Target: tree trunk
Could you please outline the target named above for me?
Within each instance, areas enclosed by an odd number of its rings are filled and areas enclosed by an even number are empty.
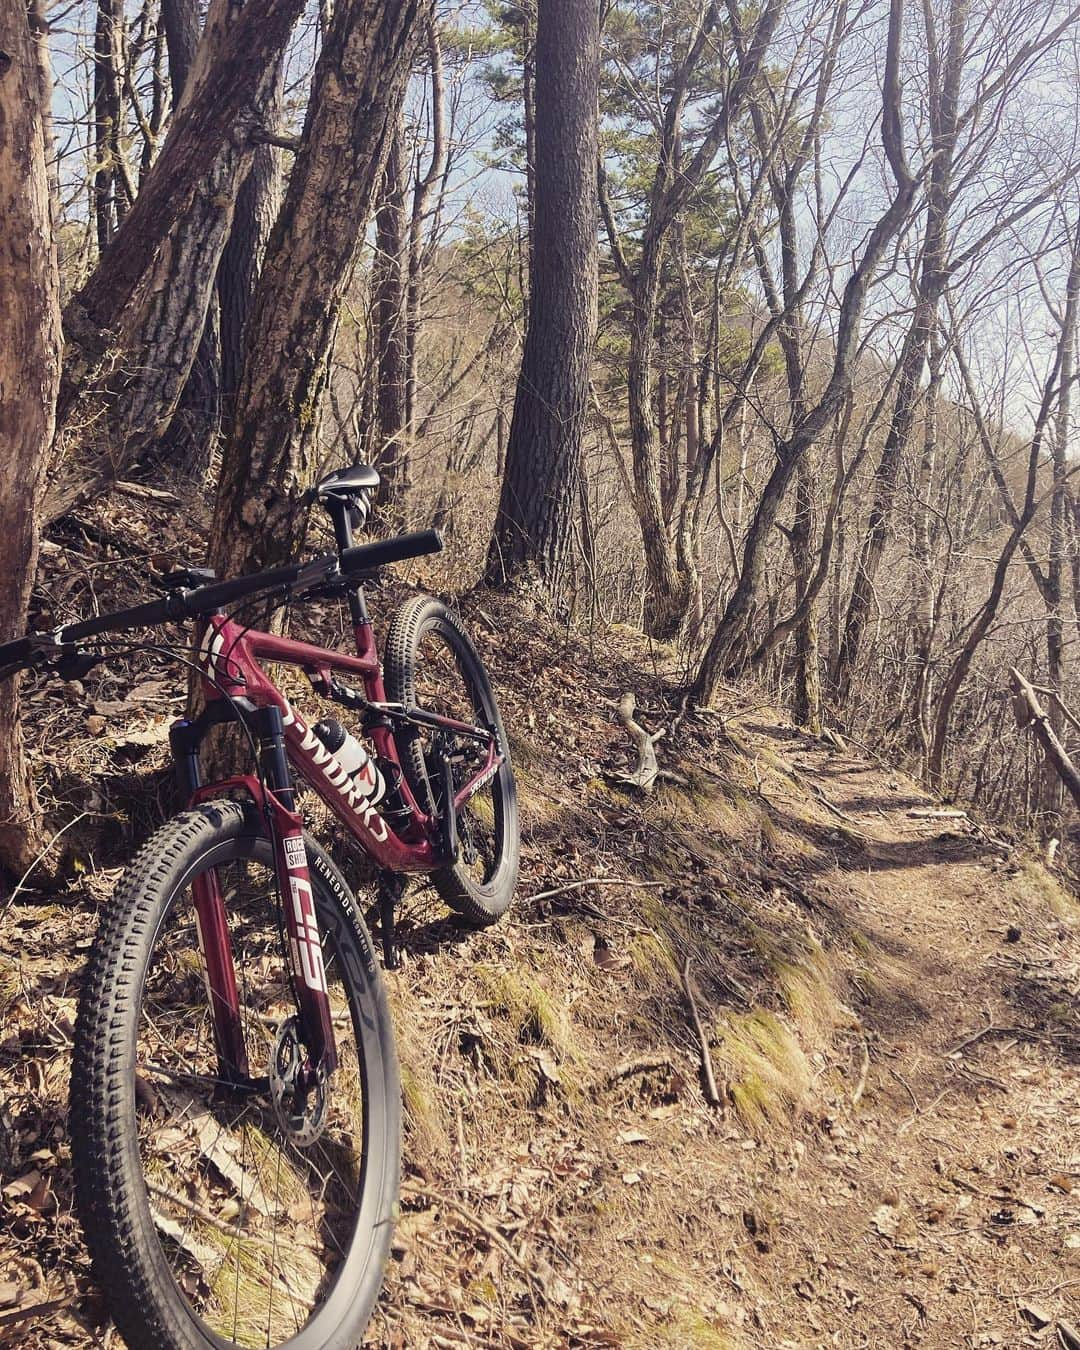
[[[536,190],[529,317],[495,531],[488,552],[486,575],[491,584],[502,584],[534,565],[553,594],[560,591],[572,528],[589,391],[589,376],[597,323],[597,177],[599,45],[598,8],[594,0],[539,0],[536,43]]]
[[[253,155],[251,168],[238,194],[230,234],[218,268],[217,291],[220,313],[221,374],[220,387],[223,424],[231,426],[244,369],[248,326],[258,279],[281,200],[282,186],[281,151],[270,145],[259,145]],[[276,123],[282,97],[280,68],[277,73],[272,121]]]
[[[304,0],[250,0],[238,11],[229,0],[213,0],[189,85],[160,154],[134,204],[91,278],[65,309],[65,364],[59,404],[58,438],[65,453],[46,497],[46,519],[56,519],[127,467],[159,433],[174,409],[197,349],[239,187],[245,175],[274,90],[277,63]]]
[[[630,346],[628,364],[628,399],[632,452],[635,507],[641,528],[649,586],[644,619],[647,633],[664,640],[675,636],[683,624],[690,597],[690,579],[680,572],[664,508],[659,439],[653,413],[653,380],[654,338],[661,261],[659,241],[651,247],[646,240],[633,289]]]
[[[915,670],[910,721],[916,729],[922,765],[925,771],[930,747],[932,696],[931,657],[936,620],[935,607],[936,591],[932,563],[931,526],[931,504],[934,490],[938,425],[938,410],[944,353],[936,336],[932,333],[930,341],[931,356],[929,381],[926,394],[922,453],[917,480],[918,490],[914,513],[911,586],[912,592],[911,630]]]
[[[192,477],[201,477],[208,465],[211,440],[220,427],[221,413],[220,394],[222,353],[219,338],[218,305],[211,301],[194,360],[170,423],[150,455],[153,460],[176,465]],[[199,0],[162,0],[162,23],[167,36],[172,104],[175,111],[181,103],[197,52],[201,25]]]
[[[261,271],[246,345],[253,356],[245,366],[232,433],[223,455],[210,549],[212,561],[222,576],[267,566],[295,556],[304,534],[303,495],[315,465],[320,400],[326,380],[337,314],[356,248],[368,219],[419,37],[430,17],[431,0],[338,0],[316,66],[303,138]]]
[[[526,323],[528,318],[529,301],[533,288],[536,183],[536,13],[534,4],[522,5],[524,46],[522,74],[523,119],[525,143],[526,224],[525,243],[525,265],[526,285],[521,289]]]
[[[252,154],[250,168],[239,189],[228,236],[218,265],[215,291],[210,300],[198,349],[175,411],[155,458],[179,465],[193,478],[203,478],[209,467],[214,439],[223,424],[230,423],[243,366],[245,327],[262,258],[280,201],[281,151],[268,144],[259,143]],[[169,37],[170,75],[174,106],[181,102],[199,40],[199,0],[163,0],[162,13]],[[265,121],[271,129],[279,123],[282,95],[282,73],[280,63],[274,77],[274,94],[265,107]]]
[[[119,131],[121,112],[119,77],[118,25],[122,20],[122,8],[118,8],[117,0],[98,0],[95,30],[94,57],[94,140],[96,159],[93,188],[95,223],[99,254],[104,254],[111,240],[117,219],[116,202],[118,175]]]
[[[200,33],[200,20],[198,0],[162,0],[161,15],[167,41],[169,75],[174,115],[178,108],[196,57]]]
[[[0,330],[0,530],[5,585],[0,592],[0,641],[24,633],[38,556],[41,494],[54,428],[61,350],[59,283],[48,160],[51,153],[50,101],[52,92],[44,23],[38,4],[8,3],[0,7],[0,244],[0,311],[6,316]],[[41,850],[41,820],[18,720],[18,683],[7,683],[0,704],[0,866],[19,877]]]
[[[821,695],[817,615],[812,597],[798,624],[795,637],[796,647],[795,694],[793,702],[793,721],[816,735],[821,731]],[[795,578],[796,603],[800,604],[806,597],[811,584],[813,568],[812,546],[814,529],[814,476],[806,456],[800,460],[797,472],[795,515],[791,539]]]
[[[957,145],[958,99],[964,64],[967,0],[951,0],[949,11],[949,37],[942,76],[932,26],[927,36],[931,73],[928,97],[933,153],[927,193],[927,217],[912,325],[902,355],[893,415],[875,478],[875,493],[866,536],[857,561],[855,577],[834,683],[839,704],[847,703],[862,638],[871,609],[874,585],[889,533],[901,463],[908,444],[921,391],[920,384],[936,314],[948,278],[947,259],[953,166]]]
[[[377,504],[394,515],[401,509],[401,494],[406,485],[408,446],[407,442],[408,328],[406,271],[405,170],[404,122],[400,114],[392,131],[376,218],[376,252],[372,281],[377,349],[376,437],[372,457],[381,477]]]
[[[432,154],[426,173],[417,176],[413,191],[408,252],[405,419],[407,444],[411,448],[417,420],[417,367],[424,277],[438,241],[437,223],[440,218],[449,151],[445,120],[445,94],[441,47],[437,26],[433,22],[428,35],[431,93]],[[439,194],[433,213],[431,206],[432,192],[441,179]],[[425,226],[430,215],[434,221],[429,237],[425,237]]]
[[[1068,331],[1064,336],[1059,395],[1053,442],[1053,489],[1052,493],[1046,603],[1047,684],[1056,697],[1050,700],[1049,715],[1052,732],[1059,738],[1063,735],[1064,723],[1061,706],[1065,690],[1065,668],[1066,654],[1063,610],[1066,543],[1066,527],[1068,472],[1068,449],[1071,421],[1071,390],[1075,360],[1075,335]],[[1047,816],[1043,829],[1044,836],[1050,837],[1060,831],[1062,802],[1061,779],[1048,764],[1043,775],[1042,807]]]

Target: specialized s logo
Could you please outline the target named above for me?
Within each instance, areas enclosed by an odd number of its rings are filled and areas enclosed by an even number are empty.
[[[309,882],[290,875],[289,880],[293,911],[298,936],[292,940],[294,961],[306,984],[311,990],[326,993],[326,986],[321,947],[314,912],[312,889]]]
[[[301,739],[301,748],[315,763],[329,782],[346,801],[355,814],[359,817],[377,842],[384,842],[388,837],[388,829],[385,821],[358,784],[342,767],[333,755],[287,703],[282,711],[282,720],[285,727],[294,726]]]

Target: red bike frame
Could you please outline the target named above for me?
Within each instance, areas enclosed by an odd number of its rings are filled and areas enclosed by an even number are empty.
[[[440,850],[441,822],[418,804],[402,771],[393,726],[409,722],[414,711],[387,704],[380,663],[371,624],[366,617],[354,627],[356,656],[247,628],[223,614],[208,619],[197,651],[209,721],[227,720],[220,715],[240,707],[250,728],[259,713],[263,772],[206,784],[197,782],[197,737],[185,740],[196,727],[184,720],[173,725],[173,753],[188,759],[191,805],[238,790],[250,795],[269,824],[304,1039],[311,1057],[305,1073],[311,1080],[336,1068],[336,1054],[301,815],[296,809],[286,760],[381,868],[392,873],[427,873],[454,862]],[[393,775],[406,820],[397,831],[349,776],[262,669],[261,660],[302,667],[317,692],[329,694],[334,671],[361,678],[364,699],[377,716],[368,730],[381,766]],[[198,876],[193,885],[199,940],[205,963],[221,1074],[225,1079],[242,1084],[249,1081],[226,905],[214,869]],[[502,759],[493,730],[424,712],[422,723],[487,743],[486,761],[454,795],[454,812],[496,772]]]

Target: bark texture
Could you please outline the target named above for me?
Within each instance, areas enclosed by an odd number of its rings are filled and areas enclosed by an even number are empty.
[[[58,420],[58,441],[63,455],[46,498],[46,519],[56,519],[133,462],[166,427],[186,383],[213,296],[218,264],[230,230],[235,203],[274,96],[278,60],[302,6],[302,0],[250,0],[239,10],[228,0],[213,0],[184,94],[163,147],[134,204],[85,287],[70,302],[65,312],[66,353]]]
[[[405,485],[407,465],[407,384],[408,380],[407,317],[404,126],[400,113],[391,136],[376,219],[376,256],[373,271],[373,291],[378,362],[375,437],[372,460],[382,476],[377,500],[382,508],[392,507]]]
[[[48,165],[51,138],[48,111],[51,88],[43,24],[37,7],[13,2],[0,6],[0,241],[0,310],[6,317],[0,328],[0,535],[5,586],[0,591],[0,641],[25,632],[28,605],[38,559],[40,506],[46,461],[53,434],[61,348],[59,282]],[[6,685],[0,704],[0,867],[21,876],[40,848],[40,818],[18,721],[18,691],[15,682]]]
[[[536,185],[528,326],[516,394],[498,513],[487,562],[487,581],[499,585],[535,565],[553,594],[561,587],[578,493],[581,447],[589,396],[589,371],[597,324],[597,178],[599,42],[598,9],[594,0],[540,0],[537,18],[535,116]]]
[[[211,544],[211,560],[222,574],[252,570],[292,557],[303,540],[303,495],[315,465],[320,402],[326,380],[338,310],[356,248],[369,217],[417,43],[430,17],[431,0],[339,0],[319,55],[302,143],[267,251],[256,294],[246,346],[260,357],[246,364],[231,436],[224,451]]]

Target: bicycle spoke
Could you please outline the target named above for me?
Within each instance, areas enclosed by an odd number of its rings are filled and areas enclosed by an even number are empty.
[[[269,1064],[278,1030],[295,1015],[271,896],[272,874],[247,867],[247,875],[221,890],[229,899],[242,1026],[251,1077],[246,1084],[231,1083],[220,1074],[194,930],[177,903],[174,923],[162,929],[147,982],[138,1045],[138,1076],[147,1088],[139,1126],[140,1152],[155,1226],[178,1287],[211,1329],[241,1346],[273,1346],[299,1332],[324,1295],[347,1253],[357,1209],[364,1105],[360,1059],[335,947],[324,933],[324,963],[340,1064],[332,1079],[324,1133],[306,1148],[289,1139],[270,1099]]]

